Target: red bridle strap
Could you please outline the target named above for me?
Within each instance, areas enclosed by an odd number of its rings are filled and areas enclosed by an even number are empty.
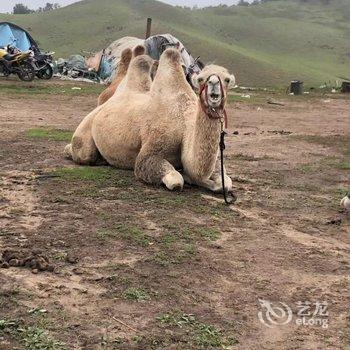
[[[222,98],[221,102],[219,106],[215,108],[210,106],[209,104],[208,95],[208,82],[211,76],[209,76],[205,83],[200,87],[199,96],[201,104],[201,107],[203,111],[209,118],[213,119],[217,119],[224,120],[225,126],[226,129],[227,127],[227,113],[225,108],[226,98],[224,91],[223,85],[220,77],[216,76],[219,80],[220,86],[220,91]],[[204,101],[203,98],[203,91],[204,93]]]

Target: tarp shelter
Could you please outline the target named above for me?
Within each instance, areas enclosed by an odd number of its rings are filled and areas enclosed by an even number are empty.
[[[28,32],[20,27],[14,24],[7,22],[0,22],[0,47],[4,47],[10,44],[16,47],[22,51],[27,51],[30,47],[34,47],[38,48],[38,45]]]
[[[97,70],[100,77],[108,82],[113,80],[119,63],[122,51],[126,48],[133,48],[137,45],[144,45],[148,54],[154,59],[158,60],[165,49],[170,46],[176,46],[180,51],[186,69],[192,69],[193,72],[199,72],[203,67],[202,63],[196,61],[186,49],[182,43],[176,38],[170,34],[162,34],[153,36],[145,40],[133,37],[124,37],[113,42],[105,49],[87,60],[87,67]]]

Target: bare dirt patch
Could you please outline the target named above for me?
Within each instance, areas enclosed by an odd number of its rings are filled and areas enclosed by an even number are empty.
[[[350,125],[346,117],[349,110],[349,100],[321,96],[308,99],[277,97],[285,106],[268,105],[262,98],[258,103],[232,103],[229,108],[229,131],[227,155],[228,172],[233,176],[238,202],[232,209],[223,205],[222,198],[196,188],[186,187],[182,193],[171,193],[161,188],[153,188],[135,181],[132,173],[107,167],[78,167],[63,158],[64,140],[84,116],[96,105],[97,95],[95,90],[89,92],[89,86],[82,85],[83,93],[66,93],[72,86],[66,83],[50,92],[0,91],[1,119],[1,149],[0,242],[1,254],[6,250],[20,250],[24,258],[40,250],[55,270],[35,273],[19,265],[0,270],[0,349],[303,349],[344,349],[350,341],[349,325],[350,255],[349,214],[339,211],[339,201],[349,188]],[[295,325],[298,301],[328,302],[329,327]],[[258,312],[262,310],[258,299],[287,303],[293,311],[293,322],[270,329],[259,321]],[[340,218],[337,224],[326,223],[335,218]]]

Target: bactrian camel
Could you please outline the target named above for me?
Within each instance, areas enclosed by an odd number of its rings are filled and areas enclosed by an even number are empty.
[[[89,137],[82,137],[82,130],[77,129],[70,145],[66,146],[65,153],[79,164],[95,164],[99,153],[109,164],[119,168],[134,170],[136,178],[150,184],[164,184],[169,190],[182,189],[185,179],[188,183],[202,186],[215,192],[222,192],[221,176],[218,158],[218,146],[221,128],[219,116],[225,105],[228,88],[235,84],[235,79],[225,68],[215,65],[206,66],[199,75],[193,76],[193,83],[200,91],[198,98],[186,80],[178,50],[172,48],[166,50],[160,58],[158,71],[152,84],[150,75],[153,63],[151,58],[145,55],[135,57],[129,65],[124,88],[116,92],[112,98],[94,111],[90,129],[84,131]],[[225,174],[226,191],[232,191],[232,180]],[[208,113],[209,110],[217,113]]]
[[[116,74],[115,78],[109,86],[99,95],[98,100],[98,106],[101,105],[110,99],[114,94],[118,87],[122,85],[128,69],[131,59],[140,55],[145,54],[145,47],[141,45],[138,45],[132,50],[129,48],[123,50]],[[157,70],[158,66],[158,61],[154,61],[151,72],[151,78],[153,79]]]
[[[128,48],[124,50],[121,55],[121,59],[114,82],[99,96],[98,102],[99,106],[92,111],[83,119],[73,135],[72,143],[65,148],[65,153],[67,157],[72,158],[72,154],[75,162],[79,164],[94,164],[103,161],[96,147],[91,134],[92,124],[94,116],[97,114],[103,104],[107,102],[115,93],[117,91],[121,91],[125,85],[126,75],[131,59],[136,57],[145,53],[145,47],[141,45],[138,45],[132,50]],[[151,73],[155,74],[159,62],[153,61]],[[146,89],[150,90],[150,84]],[[84,145],[84,147],[80,148],[80,144]]]

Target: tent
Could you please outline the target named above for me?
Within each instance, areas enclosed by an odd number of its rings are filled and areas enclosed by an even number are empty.
[[[170,34],[162,34],[153,36],[145,40],[133,37],[124,37],[115,41],[102,51],[87,59],[87,66],[97,71],[102,80],[109,82],[113,80],[120,60],[121,52],[126,48],[132,48],[138,45],[144,45],[148,54],[154,59],[159,60],[160,56],[167,47],[172,46],[176,46],[180,50],[183,61],[186,68],[186,73],[191,73],[195,72],[197,73],[203,68],[203,64],[199,61],[195,60],[180,41]]]
[[[34,47],[38,49],[38,45],[28,32],[20,27],[14,24],[7,22],[0,22],[0,47],[4,47],[10,44],[16,47],[22,51],[27,51],[30,47]]]

